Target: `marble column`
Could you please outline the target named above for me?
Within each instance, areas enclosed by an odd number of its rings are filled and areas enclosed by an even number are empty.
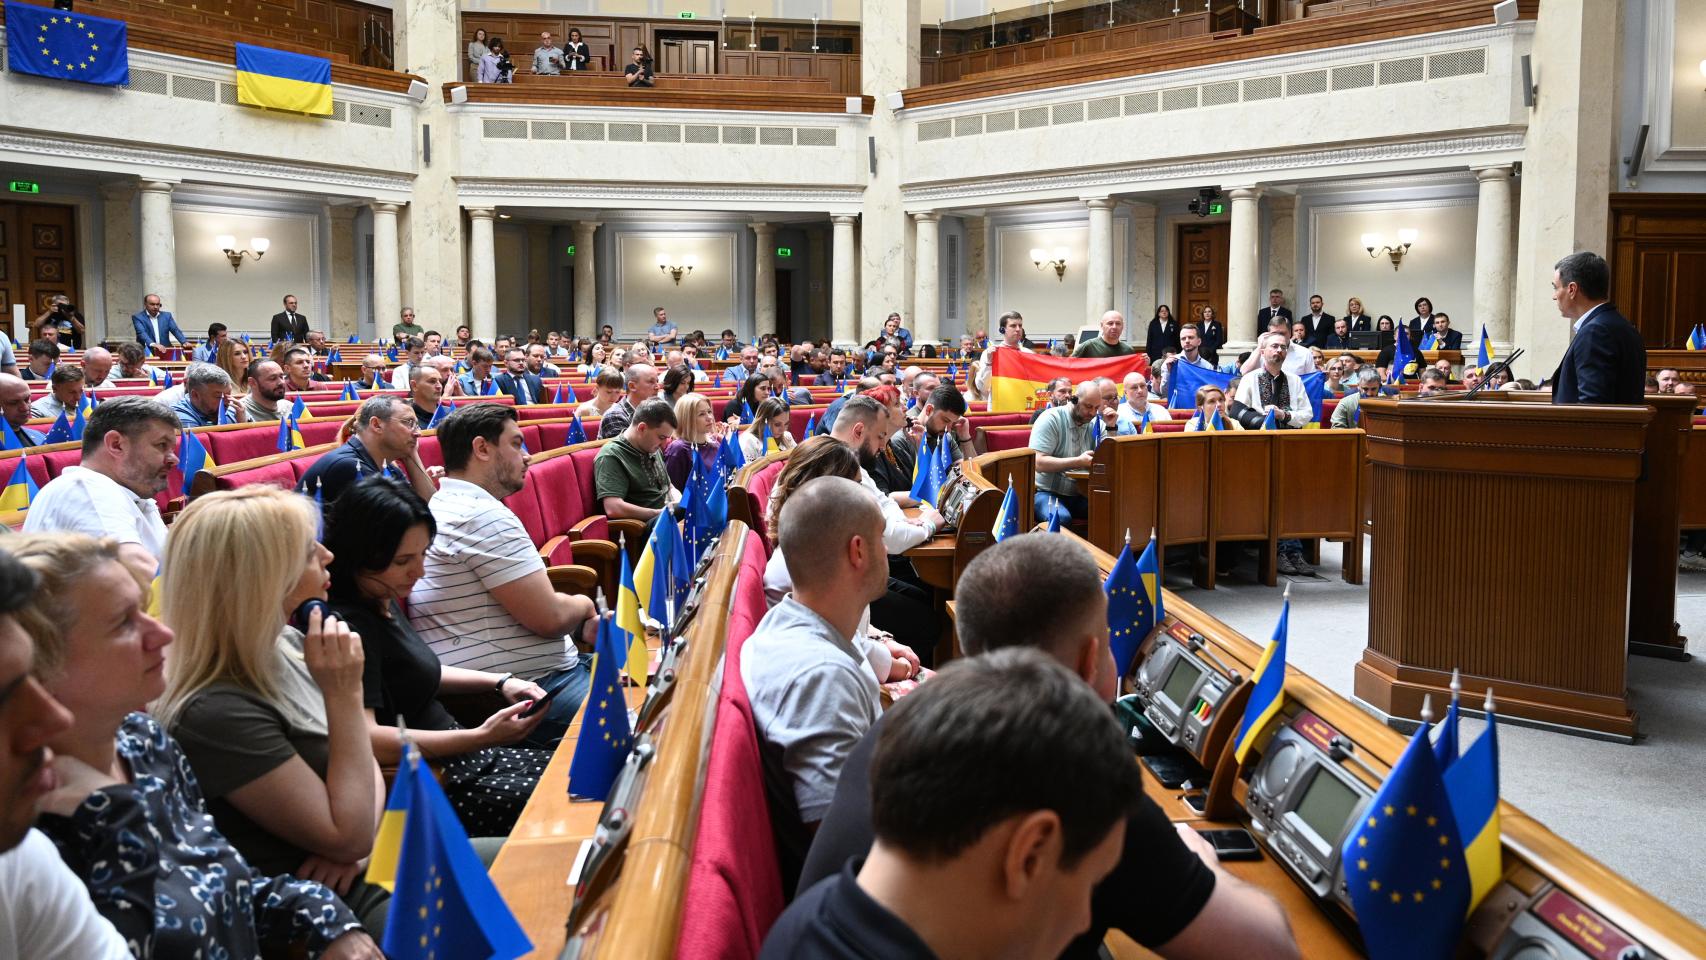
[[[833,215],[832,219],[832,246],[833,268],[831,280],[831,339],[834,344],[857,344],[856,309],[858,292],[856,276],[856,261],[859,252],[854,238],[854,227],[858,217],[851,215]]]
[[[359,335],[359,317],[355,267],[358,261],[355,228],[356,207],[345,205],[327,205],[325,211],[330,227],[331,274],[329,281],[327,328],[333,341],[343,341],[352,335]]]
[[[372,204],[373,232],[373,259],[372,296],[375,337],[389,341],[392,326],[399,321],[402,308],[399,265],[398,219],[401,204],[379,202]]]
[[[774,245],[776,226],[765,222],[756,222],[751,225],[755,238],[754,279],[754,324],[753,339],[762,334],[776,332],[775,250]]]
[[[105,310],[100,316],[89,316],[85,319],[91,328],[86,342],[97,343],[107,339],[121,339],[131,336],[128,316],[141,308],[142,293],[139,289],[139,260],[137,216],[133,205],[137,192],[134,182],[102,184],[104,241],[106,269],[103,273]]]
[[[965,276],[963,317],[965,331],[974,335],[976,331],[989,329],[991,314],[989,299],[989,280],[987,258],[987,238],[988,220],[984,217],[964,217],[963,222]]]
[[[575,250],[574,261],[573,322],[575,336],[595,339],[599,331],[597,315],[597,280],[595,250],[595,234],[602,223],[598,221],[585,220],[574,223],[573,231]]]
[[[494,231],[495,210],[491,208],[468,208],[470,227],[468,256],[469,302],[468,316],[474,337],[488,343],[493,341],[497,334],[496,303],[497,292]]]
[[[1268,196],[1269,219],[1267,272],[1269,289],[1276,288],[1283,290],[1294,312],[1307,312],[1308,296],[1314,292],[1296,289],[1296,213],[1297,199],[1295,195],[1275,194]],[[1258,298],[1263,306],[1267,303],[1259,284]]]
[[[1127,204],[1132,222],[1132,239],[1127,289],[1127,299],[1135,316],[1128,318],[1128,330],[1138,323],[1145,321],[1144,313],[1152,314],[1160,301],[1157,286],[1157,267],[1156,234],[1157,208],[1153,203],[1135,202]]]
[[[1228,332],[1250,329],[1263,301],[1260,290],[1261,284],[1258,256],[1258,203],[1264,189],[1254,185],[1233,187],[1227,191],[1231,201],[1226,320]]]
[[[940,266],[939,261],[939,236],[940,214],[935,212],[920,212],[913,215],[915,223],[915,278],[912,328],[916,344],[939,341],[940,336],[941,303],[939,289]]]
[[[1113,287],[1113,259],[1112,216],[1114,201],[1108,198],[1087,199],[1089,221],[1085,270],[1086,282],[1086,325],[1098,325],[1104,313],[1114,308]]]
[[[1511,338],[1511,302],[1515,271],[1511,201],[1513,168],[1509,165],[1479,168],[1474,171],[1479,184],[1474,271],[1472,326],[1464,331],[1466,349],[1472,352],[1471,339],[1477,342],[1483,325],[1501,353],[1506,351]]]
[[[139,185],[140,215],[139,242],[143,296],[154,294],[161,298],[165,311],[176,309],[176,278],[174,232],[172,209],[173,182],[144,180]]]
[[[874,97],[875,107],[865,126],[869,154],[875,158],[863,195],[859,233],[860,266],[857,271],[836,272],[860,285],[858,302],[862,323],[857,334],[850,332],[846,339],[873,340],[890,311],[907,312],[914,267],[911,232],[901,196],[905,137],[897,111],[889,105],[889,95],[920,85],[920,0],[862,0],[859,6],[861,47],[861,93]],[[861,166],[866,163],[867,145],[859,144]]]
[[[398,220],[400,297],[406,297],[422,326],[448,334],[466,320],[466,244],[462,206],[455,175],[460,169],[460,138],[453,133],[470,122],[454,116],[439,87],[461,76],[465,48],[458,0],[411,0],[393,5],[394,54],[395,68],[425,78],[432,87],[431,94],[409,111],[414,130],[430,127],[433,133],[430,163],[421,151],[420,136],[415,136],[413,174],[407,205]],[[397,315],[382,319],[381,334],[387,334]]]

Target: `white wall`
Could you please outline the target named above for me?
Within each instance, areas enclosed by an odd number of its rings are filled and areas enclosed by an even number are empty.
[[[740,305],[737,300],[738,272],[745,261],[741,247],[750,245],[745,228],[674,232],[639,227],[613,234],[616,277],[608,299],[601,290],[601,322],[611,323],[623,338],[637,335],[650,325],[652,308],[664,306],[672,322],[684,331],[699,328],[709,331],[731,327],[742,330]],[[691,274],[684,274],[679,284],[658,268],[657,257],[662,252],[674,257],[697,256],[699,262]]]
[[[996,222],[991,231],[994,247],[988,256],[992,265],[987,323],[992,330],[999,315],[1017,309],[1024,317],[1028,337],[1044,339],[1077,332],[1086,315],[1086,264],[1088,228],[1086,217],[1039,222]],[[1129,266],[1126,255],[1128,247],[1128,231],[1126,218],[1116,218],[1113,234],[1114,287],[1117,301],[1123,300]],[[1059,279],[1051,267],[1036,268],[1030,256],[1032,247],[1048,251],[1051,257],[1058,246],[1067,250],[1067,271]],[[1116,307],[1129,314],[1130,308],[1116,301]]]
[[[1451,315],[1454,328],[1463,331],[1467,340],[1476,324],[1472,315],[1476,206],[1471,198],[1430,201],[1426,205],[1383,203],[1312,207],[1306,229],[1312,267],[1305,289],[1290,298],[1294,312],[1306,312],[1308,294],[1318,292],[1324,297],[1328,314],[1342,315],[1349,296],[1360,296],[1369,315],[1389,314],[1400,319],[1413,315],[1412,304],[1418,296],[1428,296],[1437,310]],[[1395,272],[1386,255],[1371,259],[1360,241],[1363,233],[1380,233],[1394,243],[1398,228],[1418,229],[1420,237]]]
[[[270,317],[282,309],[282,296],[294,293],[314,328],[325,330],[327,319],[318,306],[327,301],[321,278],[321,230],[314,214],[178,205],[173,210],[178,303],[169,305],[187,336],[202,338],[209,324],[218,321],[242,331],[267,331]],[[234,272],[215,241],[223,234],[236,236],[239,249],[250,249],[252,237],[265,237],[271,241],[270,249],[260,261],[245,258],[239,271]]]

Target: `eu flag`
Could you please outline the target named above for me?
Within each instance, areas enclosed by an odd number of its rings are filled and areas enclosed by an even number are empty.
[[[1104,587],[1108,600],[1109,643],[1116,663],[1118,678],[1126,676],[1143,641],[1161,621],[1163,615],[1159,581],[1159,565],[1154,532],[1141,557],[1133,560],[1129,537],[1108,577]]]
[[[591,682],[569,771],[569,789],[571,796],[602,801],[606,799],[622,767],[632,742],[626,703],[620,684],[619,666],[621,661],[615,627],[610,617],[601,617],[596,640]]]
[[[1394,337],[1394,356],[1387,380],[1388,383],[1403,383],[1407,377],[1417,376],[1419,370],[1419,357],[1405,330],[1399,328]]]
[[[921,502],[936,504],[946,472],[942,465],[948,455],[944,447],[946,435],[932,444],[928,436],[922,437],[914,464],[913,483],[909,494],[912,498]]]
[[[1203,386],[1213,386],[1225,392],[1230,388],[1231,376],[1183,362],[1173,364],[1166,404],[1171,408],[1186,409],[1196,407],[1196,391]]]
[[[54,444],[67,442],[77,439],[72,432],[72,426],[67,417],[66,413],[62,411],[44,438],[44,444]]]
[[[1001,505],[996,516],[992,529],[994,541],[999,542],[1019,532],[1019,523],[1016,494],[1013,486],[1010,480]]]
[[[123,21],[37,6],[7,2],[5,6],[8,45],[8,65],[11,71],[85,83],[112,86],[129,84],[127,26]]]
[[[1446,960],[1454,955],[1470,899],[1470,883],[1451,803],[1428,740],[1428,727],[1420,727],[1393,769],[1347,836],[1341,854],[1347,888],[1371,960]]]
[[[575,415],[572,419],[567,432],[565,441],[566,445],[574,445],[587,442],[587,436],[579,417]]]
[[[442,401],[435,409],[433,414],[428,423],[424,425],[424,429],[436,429],[456,409],[451,401]]]
[[[728,522],[728,498],[725,484],[726,476],[720,459],[709,465],[700,457],[694,456],[688,482],[681,504],[685,517],[687,537],[692,544],[695,558],[699,557],[710,540],[723,532]]]

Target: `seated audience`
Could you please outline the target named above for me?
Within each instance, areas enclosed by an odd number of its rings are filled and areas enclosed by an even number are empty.
[[[965,419],[966,405],[963,395],[952,384],[941,384],[933,377],[928,378],[933,383],[938,383],[914,408],[917,414],[909,423],[894,432],[889,443],[890,451],[901,473],[908,478],[912,475],[922,442],[945,455],[949,466],[959,463],[964,457],[963,449],[971,442],[970,423]],[[906,490],[892,492],[907,495],[902,499],[897,497],[903,506],[916,506],[917,502],[910,497],[911,482]]]
[[[1133,371],[1125,376],[1123,383],[1124,401],[1118,405],[1118,429],[1122,431],[1129,430],[1140,430],[1146,415],[1152,423],[1171,422],[1172,416],[1164,402],[1151,402],[1148,379],[1141,372]]]
[[[293,345],[282,352],[282,365],[289,382],[290,389],[299,392],[307,392],[317,389],[316,384],[330,382],[331,378],[327,374],[315,372],[313,368],[313,350],[305,345]]]
[[[1677,392],[1676,388],[1681,381],[1680,371],[1673,368],[1665,368],[1657,371],[1654,378],[1656,383],[1658,394],[1673,394]]]
[[[677,491],[684,491],[692,472],[694,457],[698,457],[702,471],[713,466],[729,429],[728,425],[716,420],[709,401],[705,396],[689,392],[676,401],[674,408],[677,424],[676,434],[663,449],[663,458],[671,486]]]
[[[1352,336],[1352,323],[1354,318],[1348,315],[1334,320],[1332,332],[1323,340],[1323,346],[1329,349],[1336,350],[1353,349],[1355,345]]]
[[[796,488],[777,519],[779,549],[787,556],[793,592],[765,615],[741,649],[740,665],[765,766],[785,892],[791,895],[812,833],[827,811],[844,758],[880,715],[877,681],[854,638],[867,605],[883,595],[889,577],[881,511],[857,482],[825,475]]]
[[[44,433],[25,426],[33,417],[31,410],[31,392],[27,383],[16,375],[0,373],[0,408],[3,412],[6,430],[10,431],[19,446],[28,447],[41,445],[45,438]]]
[[[408,336],[402,343],[402,351],[399,363],[391,370],[390,377],[391,388],[399,390],[408,390],[409,378],[412,370],[419,366],[425,357],[425,341],[417,334]]]
[[[457,378],[460,393],[465,396],[483,396],[490,392],[498,392],[491,372],[496,360],[495,353],[484,347],[474,347],[467,354],[469,370]]]
[[[527,349],[527,367],[529,372],[539,377],[557,377],[561,375],[559,368],[549,362],[550,352],[546,345],[539,343],[533,343]]]
[[[499,392],[512,396],[517,405],[527,405],[542,402],[548,399],[543,379],[527,370],[526,351],[517,347],[512,347],[502,352],[505,359],[505,370],[494,377]]]
[[[221,408],[234,386],[232,378],[222,369],[210,364],[192,363],[186,367],[182,385],[182,394],[172,407],[181,425],[186,428],[218,425]]]
[[[1265,895],[1222,869],[1210,846],[1188,827],[1175,824],[1137,787],[1116,866],[1095,888],[1089,928],[1067,948],[1057,944],[1045,957],[1095,958],[1110,927],[1168,958],[1208,958],[1234,955],[1296,957],[1283,911]],[[1118,694],[1100,574],[1088,551],[1071,539],[1034,533],[1010,538],[984,551],[966,567],[955,592],[965,610],[955,626],[966,658],[901,701],[902,706],[968,666],[1001,670],[993,664],[1014,662],[1015,648],[1031,647],[1079,675],[1078,689],[1092,691],[1104,706]],[[879,759],[904,711],[892,708],[849,754],[831,806],[815,838],[800,882],[803,889],[836,876],[883,845],[883,826],[876,801],[889,775]],[[990,682],[992,714],[982,722],[942,726],[937,729],[990,731],[1034,723],[1037,716],[1057,716],[1007,683]],[[975,787],[986,797],[967,808],[982,808],[1012,786],[995,780]],[[1039,769],[1026,765],[1027,773],[1009,781],[1025,780]],[[976,762],[959,755],[949,765]]]
[[[1290,324],[1290,338],[1292,343],[1308,347],[1313,346],[1314,342],[1309,325],[1303,321],[1296,321]]]
[[[1243,425],[1225,412],[1226,400],[1224,391],[1212,385],[1205,385],[1198,388],[1195,395],[1195,403],[1196,411],[1184,427],[1185,432],[1198,432],[1208,430],[1243,430]]]
[[[1300,376],[1286,366],[1291,350],[1297,349],[1281,333],[1271,332],[1260,337],[1258,352],[1252,356],[1251,361],[1260,361],[1260,368],[1245,364],[1250,368],[1241,379],[1234,400],[1249,411],[1240,418],[1246,427],[1260,426],[1268,413],[1272,412],[1279,428],[1300,428],[1312,420],[1313,411]]]
[[[543,562],[519,518],[501,501],[523,489],[527,464],[516,410],[510,406],[481,403],[459,408],[440,425],[438,435],[446,472],[431,506],[437,529],[409,605],[411,625],[439,657],[452,665],[528,678],[541,687],[562,688],[531,741],[540,746],[555,746],[584,698],[590,675],[590,653],[597,633],[596,611],[589,597],[555,592]]]
[[[894,347],[900,355],[904,356],[912,350],[914,340],[912,332],[904,328],[900,313],[890,313],[885,320],[881,337],[882,343]]]
[[[751,423],[739,431],[739,442],[746,461],[756,460],[775,452],[791,450],[795,445],[795,441],[788,429],[790,417],[787,407],[779,397],[772,396],[761,403],[755,410]]]
[[[1447,392],[1448,376],[1432,366],[1421,371],[1420,384],[1417,394],[1418,397],[1429,397]]]
[[[1287,350],[1282,356],[1283,368],[1286,372],[1300,377],[1317,370],[1313,355],[1306,346],[1293,340],[1289,324],[1278,318],[1269,325],[1268,333],[1279,335]],[[1259,348],[1243,359],[1239,366],[1239,372],[1247,374],[1255,370],[1263,362],[1262,353]],[[1262,342],[1262,338],[1258,336],[1258,343]]]
[[[583,419],[599,419],[619,403],[624,394],[624,377],[622,373],[613,369],[606,368],[601,370],[595,375],[594,386],[591,397],[576,408],[574,416]]]
[[[1430,344],[1430,349],[1439,350],[1462,350],[1463,332],[1452,329],[1449,315],[1441,312],[1433,314],[1431,321],[1432,340]]]
[[[405,400],[388,394],[380,394],[363,401],[349,427],[349,436],[345,443],[319,457],[303,476],[297,487],[298,491],[320,500],[328,511],[350,485],[363,477],[399,471],[418,496],[425,500],[433,498],[436,487],[420,458],[417,447],[422,424]]]
[[[1071,405],[1052,407],[1034,421],[1028,445],[1036,451],[1037,484],[1034,515],[1038,522],[1056,522],[1063,525],[1074,519],[1086,519],[1089,502],[1076,483],[1065,474],[1070,470],[1084,470],[1090,468],[1094,450],[1092,423],[1101,408],[1101,391],[1094,381],[1084,381],[1075,389]]]
[[[48,380],[57,362],[59,350],[54,342],[44,339],[36,339],[29,344],[27,365],[20,370],[19,376],[26,381],[43,381]]]
[[[84,372],[80,367],[69,364],[56,366],[50,377],[49,392],[31,404],[31,416],[40,419],[56,419],[62,415],[72,421],[84,401]]]
[[[1356,390],[1338,401],[1335,407],[1330,424],[1332,428],[1341,429],[1355,428],[1360,426],[1360,403],[1363,398],[1378,397],[1382,391],[1380,372],[1372,366],[1364,365],[1357,370],[1355,384]]]
[[[97,912],[81,880],[68,869],[50,840],[32,826],[38,814],[38,801],[55,785],[43,772],[53,755],[48,745],[70,729],[72,717],[47,691],[35,674],[34,643],[14,616],[40,589],[33,571],[0,549],[0,690],[5,690],[5,710],[0,712],[0,733],[8,747],[0,773],[0,789],[8,799],[0,816],[0,956],[49,960],[131,960],[132,955],[110,922]]]
[[[660,388],[657,398],[673,406],[678,398],[693,389],[694,381],[692,371],[681,366],[668,366],[662,376]]]
[[[423,427],[431,423],[438,410],[444,394],[444,382],[438,369],[430,362],[424,361],[411,367],[409,379],[409,399],[412,412]]]
[[[84,351],[82,363],[85,389],[90,390],[115,386],[108,379],[114,365],[113,354],[102,346],[93,346]]]
[[[249,377],[249,369],[253,361],[253,355],[248,345],[239,340],[226,339],[221,345],[211,362],[227,372],[232,377],[234,392],[246,393],[250,390]]]
[[[767,936],[761,958],[984,957],[1043,960],[1057,956],[1092,921],[1092,893],[1119,863],[1128,820],[1143,798],[1142,779],[1124,735],[1094,694],[1064,669],[1037,651],[1013,650],[956,663],[893,707],[871,761],[870,853],[812,888],[784,912]],[[1036,716],[1014,714],[1012,697],[1036,710]]]
[[[537,685],[509,676],[445,665],[416,632],[400,605],[410,598],[436,532],[429,507],[404,486],[384,477],[369,477],[350,489],[326,525],[326,545],[332,552],[329,595],[333,611],[359,635],[363,649],[362,693],[372,753],[381,765],[393,768],[402,761],[401,722],[424,755],[434,760],[441,786],[470,836],[500,837],[509,834],[548,761],[550,752],[517,745],[546,719],[546,711],[520,716],[544,692]],[[463,728],[437,699],[440,694],[484,694],[494,691],[509,702],[474,729]]]
[[[178,422],[164,406],[142,397],[122,396],[103,401],[88,417],[82,442],[80,466],[67,466],[60,475],[41,488],[27,513],[23,527],[25,533],[80,533],[113,539],[120,557],[151,580],[164,556],[167,534],[154,497],[167,488],[169,471],[177,464]]]
[[[673,435],[678,424],[673,409],[660,399],[652,398],[639,406],[625,430],[601,448],[594,461],[594,494],[606,515],[613,519],[635,519],[649,523],[676,498],[661,452]]]
[[[0,545],[34,570],[43,588],[19,618],[37,642],[37,665],[52,695],[73,712],[73,727],[52,743],[57,786],[42,799],[39,826],[53,841],[68,867],[84,881],[98,910],[115,926],[136,956],[260,956],[262,942],[292,943],[318,957],[379,959],[382,955],[350,909],[324,884],[287,875],[269,875],[251,866],[216,828],[177,742],[139,706],[156,700],[164,689],[164,660],[174,634],[145,610],[151,576],[124,564],[114,541],[60,534],[11,538]]]
[[[160,383],[164,380],[163,371],[146,363],[147,355],[143,347],[133,341],[127,341],[118,345],[116,352],[121,377],[125,379],[145,379],[153,383]]]
[[[599,438],[610,438],[619,436],[627,430],[638,408],[657,396],[658,388],[658,377],[656,368],[645,362],[632,363],[622,370],[622,374],[627,393],[623,399],[605,412],[600,423]]]
[[[262,359],[251,363],[247,371],[249,390],[241,408],[249,422],[278,421],[290,410],[288,405],[281,411],[280,406],[288,393],[288,382],[285,372],[275,361]]]
[[[1067,405],[1073,402],[1075,391],[1075,385],[1071,379],[1063,376],[1052,379],[1045,385],[1043,402],[1033,409],[1030,422],[1034,425],[1046,411],[1054,407]]]
[[[262,874],[289,874],[323,882],[359,915],[370,935],[382,936],[389,893],[363,880],[385,795],[370,743],[362,699],[363,651],[361,638],[338,619],[311,612],[302,631],[286,623],[302,602],[326,599],[328,551],[316,541],[321,516],[308,499],[261,484],[199,497],[174,522],[162,586],[161,617],[176,635],[164,691],[151,713],[179,743],[194,772],[217,829]]]

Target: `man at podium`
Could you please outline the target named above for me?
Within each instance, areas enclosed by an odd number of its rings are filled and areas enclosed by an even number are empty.
[[[1562,316],[1574,320],[1572,340],[1551,380],[1553,403],[1639,405],[1643,402],[1646,361],[1644,345],[1639,331],[1608,303],[1609,269],[1604,258],[1586,251],[1568,255],[1556,263],[1552,282],[1554,299]]]

